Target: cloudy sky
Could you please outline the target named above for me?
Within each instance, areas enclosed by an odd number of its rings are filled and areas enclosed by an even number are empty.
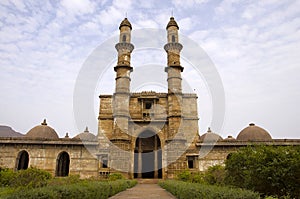
[[[73,94],[77,76],[87,58],[97,47],[118,34],[118,26],[126,14],[132,24],[134,30],[146,28],[164,29],[172,12],[180,27],[180,33],[196,42],[208,55],[218,72],[222,80],[226,99],[225,105],[226,109],[223,127],[219,132],[224,138],[228,135],[237,136],[238,132],[252,122],[268,130],[274,138],[300,138],[298,126],[300,119],[300,1],[278,0],[250,1],[222,0],[210,1],[206,0],[144,1],[139,0],[131,1],[119,0],[111,1],[73,0],[51,1],[40,1],[0,0],[0,124],[12,126],[15,130],[24,133],[47,117],[48,124],[54,128],[60,136],[64,136],[67,131],[72,137],[85,129],[77,126],[74,119],[73,102]],[[213,117],[212,110],[213,109],[208,90],[205,86],[205,81],[200,81],[196,91],[199,97],[199,101],[200,133],[204,133],[209,126]],[[95,100],[90,102],[95,104],[95,119],[97,116],[99,102],[97,97],[101,92],[111,94],[114,87],[114,72],[111,68],[106,76],[102,78],[95,92]],[[143,55],[137,53],[132,58],[132,62],[138,65]],[[185,79],[197,82],[189,70],[186,70]],[[95,134],[97,131],[97,123],[89,127]],[[156,58],[155,52],[151,54]]]

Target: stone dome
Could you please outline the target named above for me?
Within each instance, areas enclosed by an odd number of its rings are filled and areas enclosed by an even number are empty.
[[[171,26],[173,26],[177,27],[178,30],[179,28],[179,27],[177,23],[174,18],[175,17],[171,17],[170,20],[167,25],[166,29],[167,29]]]
[[[26,137],[35,138],[52,139],[59,139],[59,137],[55,130],[49,126],[47,125],[46,120],[45,118],[44,121],[39,125],[34,127],[30,130],[29,130],[25,136]]]
[[[202,142],[214,142],[221,141],[224,139],[219,135],[217,134],[212,132],[210,128],[209,127],[207,132],[208,133],[206,133],[201,136],[200,135],[199,141]]]
[[[84,141],[97,141],[97,136],[96,136],[93,134],[89,132],[88,127],[86,127],[85,131],[79,134],[72,139],[76,139]]]
[[[121,23],[119,27],[120,30],[122,26],[128,26],[132,31],[132,27],[131,24],[127,18],[125,18]]]
[[[270,134],[264,129],[260,127],[255,125],[254,123],[250,123],[248,127],[244,128],[239,134],[237,137],[237,140],[244,141],[267,141],[272,140],[272,138]]]
[[[229,135],[228,137],[223,140],[225,141],[235,141],[236,140],[233,136]]]

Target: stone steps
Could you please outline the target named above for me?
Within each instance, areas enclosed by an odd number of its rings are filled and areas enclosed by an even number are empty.
[[[157,184],[160,179],[137,179],[138,183],[141,184]]]

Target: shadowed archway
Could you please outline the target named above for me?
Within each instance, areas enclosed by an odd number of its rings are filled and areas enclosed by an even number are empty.
[[[64,177],[69,175],[69,170],[70,158],[68,153],[66,152],[61,152],[58,156],[56,163],[56,176],[60,177]]]
[[[151,131],[147,130],[140,134],[136,140],[135,146],[134,157],[134,177],[137,178],[162,178],[162,161],[161,142],[158,135]]]
[[[29,160],[29,155],[27,151],[24,150],[20,152],[19,153],[17,157],[17,170],[24,170],[28,168]]]

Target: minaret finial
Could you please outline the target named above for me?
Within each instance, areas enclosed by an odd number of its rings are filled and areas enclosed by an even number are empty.
[[[125,12],[125,16],[127,19],[127,12]]]
[[[87,125],[84,132],[89,132],[88,127]]]
[[[171,17],[175,16],[173,14],[173,8],[171,11]]]

